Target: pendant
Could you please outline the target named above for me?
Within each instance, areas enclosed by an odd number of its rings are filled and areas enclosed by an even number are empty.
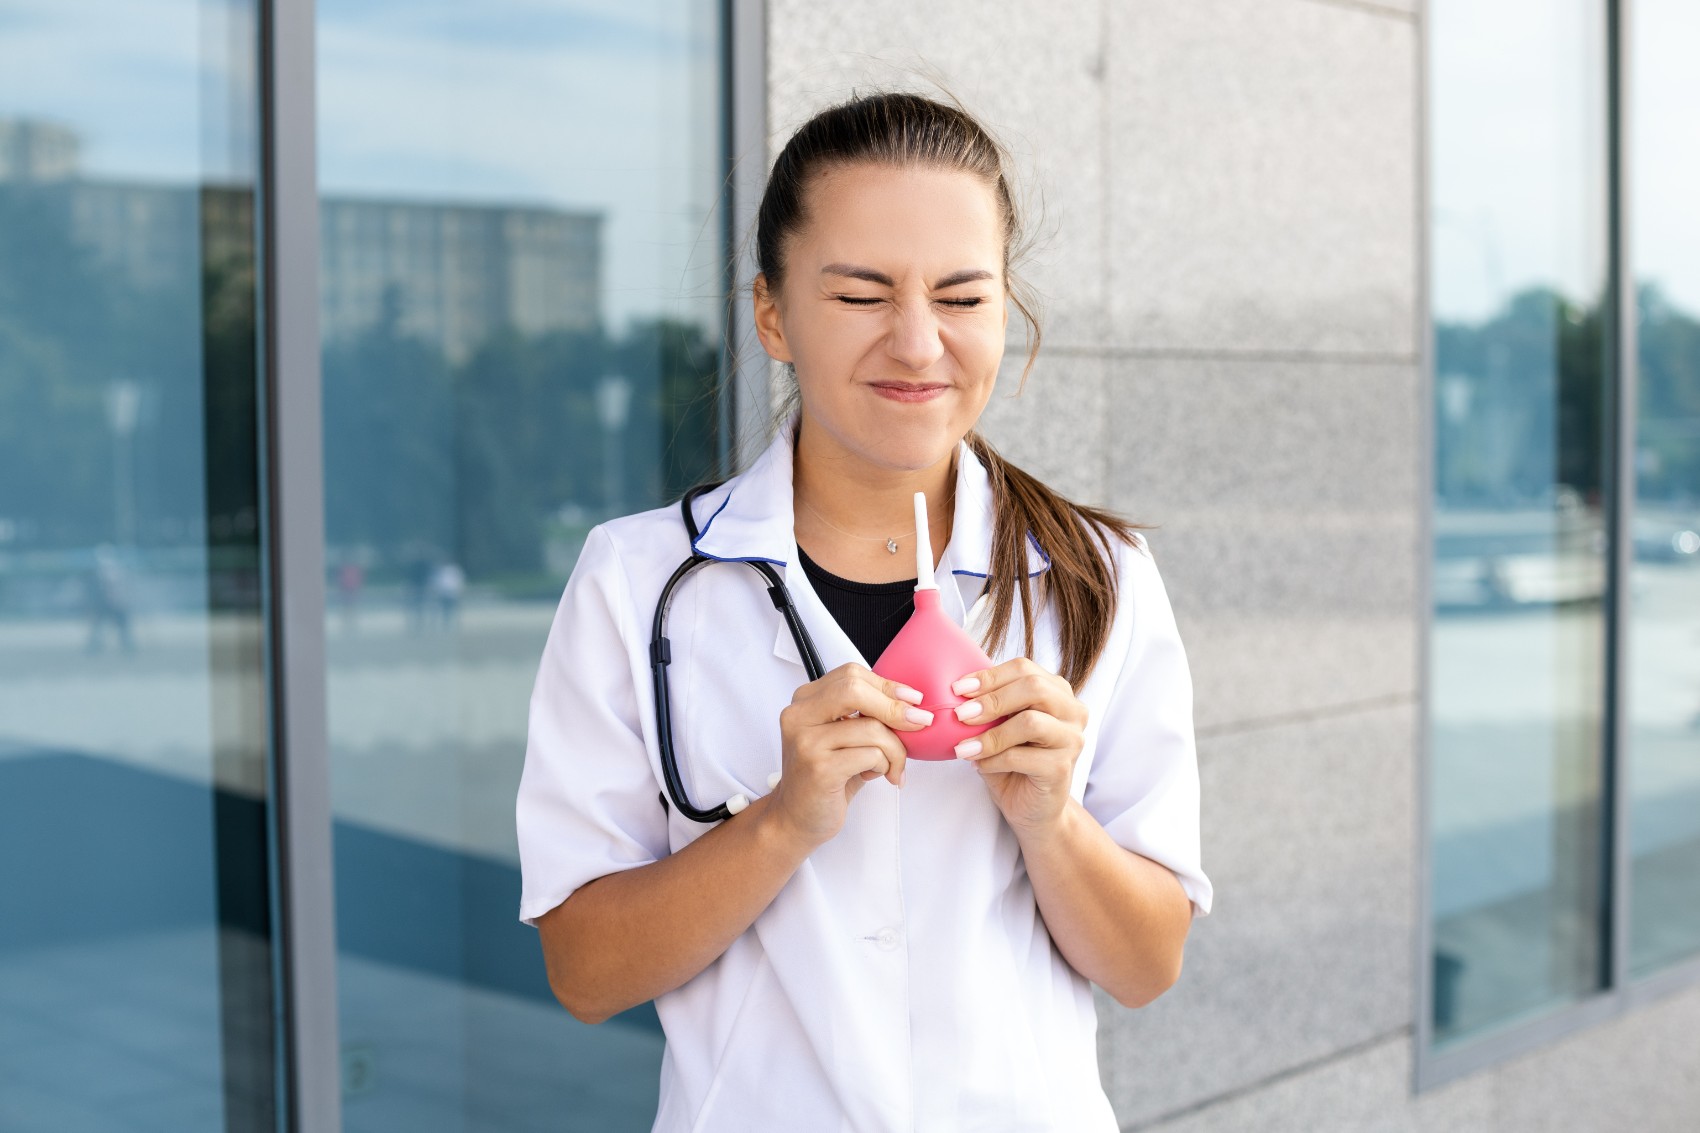
[[[899,549],[897,541],[894,539],[888,539],[886,546],[887,546],[888,552],[895,555]]]

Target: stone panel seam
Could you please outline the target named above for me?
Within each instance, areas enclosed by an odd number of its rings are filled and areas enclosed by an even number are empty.
[[[1220,1105],[1237,1100],[1283,1082],[1396,1042],[1409,1039],[1412,1032],[1412,1025],[1407,1024],[1340,1049],[1315,1059],[1300,1063],[1253,1082],[1224,1092],[1144,1121],[1122,1126],[1122,1133],[1156,1129],[1164,1124],[1203,1112]]]
[[[1109,344],[1075,345],[1046,343],[1042,348],[1041,355],[1050,354],[1072,357],[1096,357],[1104,359],[1135,358],[1166,360],[1199,360],[1293,362],[1303,363],[1380,364],[1415,365],[1421,361],[1421,352],[1364,352],[1317,350],[1273,350],[1251,349],[1134,347]]]
[[[1115,198],[1112,173],[1113,153],[1112,107],[1110,94],[1109,59],[1112,50],[1110,0],[1100,0],[1097,75],[1099,85],[1100,191],[1099,231],[1101,249],[1110,248],[1112,203]],[[1107,504],[1111,493],[1113,461],[1111,452],[1109,420],[1113,417],[1107,366],[1102,376],[1104,414],[1099,426],[1104,440],[1099,453],[1099,498]],[[1100,256],[1098,288],[1100,311],[1107,313],[1110,306],[1111,275],[1108,255]],[[1100,354],[1101,359],[1107,361],[1109,356]]]
[[[1308,2],[1330,7],[1337,7],[1415,24],[1418,18],[1416,11],[1375,3],[1370,0],[1306,0]]]
[[[1413,691],[1390,693],[1379,696],[1278,715],[1252,718],[1211,725],[1196,730],[1197,739],[1216,738],[1324,720],[1332,720],[1415,704],[1417,700],[1417,692]]]

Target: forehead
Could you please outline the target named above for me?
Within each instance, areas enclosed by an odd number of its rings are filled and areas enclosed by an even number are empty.
[[[897,277],[907,268],[925,272],[973,267],[997,271],[1003,258],[1003,224],[993,188],[980,177],[961,170],[864,164],[834,170],[814,179],[807,189],[807,221],[789,251],[789,270],[812,271],[829,262],[850,262],[878,268]]]

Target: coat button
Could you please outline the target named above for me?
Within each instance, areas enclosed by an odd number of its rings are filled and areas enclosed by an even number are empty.
[[[899,945],[901,937],[897,930],[891,927],[886,927],[879,930],[875,937],[876,944],[881,950],[890,951],[895,950]]]

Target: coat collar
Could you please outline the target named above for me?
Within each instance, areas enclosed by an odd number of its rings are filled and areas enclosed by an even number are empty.
[[[699,507],[709,511],[692,550],[713,559],[737,561],[761,560],[785,567],[795,556],[794,518],[792,501],[793,439],[799,416],[794,412],[750,468],[704,496]],[[989,575],[995,515],[988,473],[965,440],[957,448],[956,496],[950,541],[938,566],[939,572],[985,579]],[[1050,569],[1050,559],[1029,532],[1027,560],[1030,578]]]

